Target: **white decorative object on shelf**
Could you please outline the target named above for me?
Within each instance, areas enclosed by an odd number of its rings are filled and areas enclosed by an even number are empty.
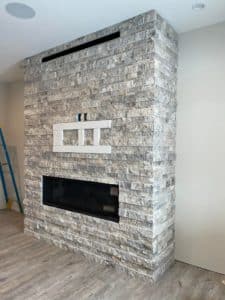
[[[100,145],[101,129],[104,128],[111,128],[111,120],[104,120],[100,121],[87,121],[83,122],[63,123],[53,125],[53,152],[64,152],[85,153],[111,153],[111,146],[104,145]],[[68,130],[78,130],[78,140],[77,145],[64,145],[64,131]],[[85,145],[85,130],[93,130],[93,145]]]

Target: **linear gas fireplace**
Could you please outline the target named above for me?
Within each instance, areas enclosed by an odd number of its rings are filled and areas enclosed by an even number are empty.
[[[61,178],[47,176],[43,176],[43,204],[67,210],[81,213],[117,222],[119,221],[119,216],[118,212],[119,204],[118,200],[119,194],[119,187],[116,185],[105,184],[101,183]]]

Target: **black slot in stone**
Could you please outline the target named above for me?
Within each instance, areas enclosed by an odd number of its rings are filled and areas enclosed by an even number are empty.
[[[60,57],[76,52],[83,50],[90,47],[104,43],[115,39],[120,37],[120,31],[113,33],[102,37],[88,42],[82,44],[56,53],[42,58],[42,62],[47,62]]]
[[[43,176],[43,204],[67,210],[85,214],[92,216],[97,217],[116,222],[119,222],[119,200],[118,202],[119,194],[119,187],[116,185],[105,184],[101,183],[84,181],[70,179],[51,177],[47,176]]]

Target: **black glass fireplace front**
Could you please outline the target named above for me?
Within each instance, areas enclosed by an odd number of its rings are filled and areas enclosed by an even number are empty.
[[[96,217],[102,218],[108,220],[119,222],[119,187],[116,185],[105,184],[101,183],[62,178],[46,176],[43,176],[43,204],[67,210],[81,213]]]

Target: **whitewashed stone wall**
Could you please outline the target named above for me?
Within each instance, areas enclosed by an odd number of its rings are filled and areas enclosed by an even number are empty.
[[[25,232],[52,242],[57,245],[77,251],[97,260],[118,266],[133,275],[141,275],[155,281],[174,262],[174,215],[175,157],[177,44],[177,34],[154,10],[126,21],[32,57],[25,60],[25,181]],[[42,175],[54,176],[118,184],[120,189],[119,202],[120,223],[116,223],[42,205]],[[53,153],[53,123],[73,122],[78,112],[88,113],[88,120],[112,120],[112,128],[106,130],[102,137],[104,143],[112,146],[112,154],[95,154]],[[40,60],[45,56],[100,37],[119,30],[121,34],[120,38],[44,63]]]

